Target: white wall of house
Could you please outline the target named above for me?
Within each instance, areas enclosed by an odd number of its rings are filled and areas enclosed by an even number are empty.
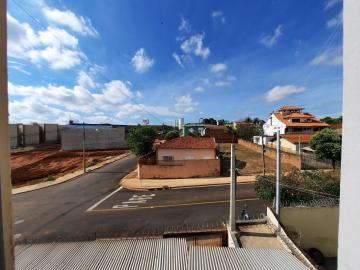
[[[253,143],[261,145],[263,144],[266,145],[272,138],[273,140],[273,137],[261,136],[253,136]]]
[[[171,157],[173,157],[173,160],[181,160],[202,159],[216,159],[215,149],[161,149],[161,148],[157,150],[157,159],[160,160],[164,160],[164,156]]]
[[[298,150],[297,145],[283,138],[280,139],[281,149],[282,151],[292,153],[298,153]],[[269,142],[268,141],[267,146],[272,148],[276,148],[277,144],[277,141],[275,140],[271,142]]]
[[[271,115],[264,125],[263,126],[264,134],[268,136],[274,136],[279,128],[280,131],[280,134],[285,134],[286,125],[282,122],[273,114],[271,114]]]

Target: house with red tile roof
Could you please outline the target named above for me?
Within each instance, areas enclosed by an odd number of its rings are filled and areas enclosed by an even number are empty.
[[[313,135],[314,134],[322,129],[330,127],[330,125],[321,121],[313,115],[307,112],[303,112],[304,107],[292,106],[284,106],[279,109],[271,113],[268,119],[263,126],[264,135],[270,137],[274,137],[279,129],[281,137],[285,144],[289,147],[294,151],[299,152],[299,148],[300,149],[308,145]]]
[[[139,179],[150,178],[164,179],[165,178],[192,178],[203,177],[220,176],[220,160],[217,156],[217,145],[214,137],[204,137],[184,136],[167,141],[156,146],[155,158],[150,159],[153,161],[140,158],[138,165],[138,175]]]
[[[156,154],[158,161],[166,161],[164,162],[173,161],[191,160],[195,159],[199,160],[206,159],[216,159],[216,143],[214,137],[202,137],[186,136],[173,139],[157,146]]]

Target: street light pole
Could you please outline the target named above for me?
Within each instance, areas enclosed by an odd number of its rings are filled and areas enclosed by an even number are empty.
[[[276,156],[276,213],[278,216],[279,218],[280,214],[280,189],[281,171],[281,153],[280,130],[277,130],[277,140],[276,151],[277,149]]]
[[[236,231],[235,211],[236,203],[236,174],[235,161],[236,157],[235,152],[235,146],[232,142],[231,147],[231,159],[230,178],[230,208],[229,219],[230,227],[231,231]]]
[[[83,172],[86,173],[86,168],[85,153],[85,125],[83,121],[83,146],[82,144],[83,148],[82,158],[83,168]]]
[[[264,177],[266,172],[265,169],[265,152],[266,150],[264,142],[264,133],[262,130],[261,137],[262,151],[262,155],[263,171],[263,175]]]

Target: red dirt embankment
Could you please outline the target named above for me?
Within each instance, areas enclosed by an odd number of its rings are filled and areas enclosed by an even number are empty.
[[[70,172],[82,168],[82,151],[62,151],[58,149],[43,149],[41,150],[36,150],[17,153],[13,153],[11,156],[12,182],[13,185],[18,185],[29,181],[45,179],[51,180],[57,176],[60,176]],[[86,151],[86,166],[93,165],[109,157],[113,157],[129,152],[126,150],[95,150],[95,151]]]

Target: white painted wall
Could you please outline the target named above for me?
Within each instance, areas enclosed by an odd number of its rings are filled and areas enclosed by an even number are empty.
[[[263,124],[264,133],[265,135],[270,136],[274,136],[279,128],[280,130],[280,134],[285,134],[286,125],[282,122],[273,114],[271,114],[271,115],[264,125]]]
[[[357,142],[360,137],[360,126],[359,122],[360,108],[360,41],[360,0],[346,0],[344,3],[344,54],[343,71],[344,76],[343,103],[343,124],[341,178],[340,217],[339,221],[338,266],[339,270],[359,269],[360,245],[360,208],[359,204],[360,180],[359,160],[358,156],[360,152],[360,143]]]

